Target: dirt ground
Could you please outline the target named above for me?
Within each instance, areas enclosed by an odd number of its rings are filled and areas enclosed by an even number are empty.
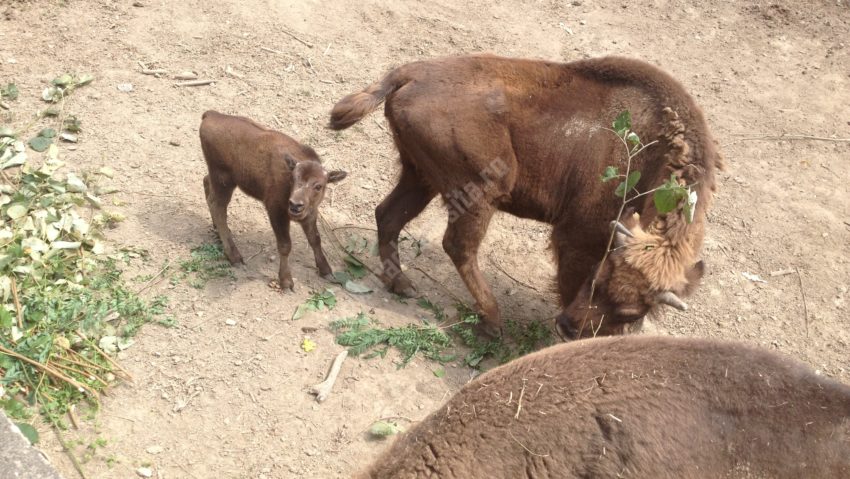
[[[93,73],[96,82],[73,94],[64,108],[81,118],[84,131],[76,148],[62,147],[62,157],[78,170],[112,166],[126,220],[109,235],[114,246],[132,245],[149,250],[152,257],[129,275],[158,273],[165,261],[184,260],[192,247],[213,239],[201,183],[205,170],[197,136],[201,112],[210,109],[245,115],[284,131],[317,149],[329,167],[347,169],[350,174],[322,207],[330,225],[374,227],[373,208],[392,187],[399,167],[380,113],[339,135],[324,128],[334,102],[380,77],[388,68],[417,59],[475,51],[563,61],[608,54],[630,55],[660,65],[685,84],[703,108],[728,162],[709,222],[704,254],[709,270],[687,313],[669,310],[653,325],[659,333],[743,339],[802,359],[826,375],[850,382],[850,320],[846,311],[850,281],[850,53],[850,9],[845,1],[603,1],[391,1],[250,0],[225,2],[149,0],[4,1],[0,8],[0,81],[15,81],[22,91],[10,119],[25,120],[44,105],[37,99],[48,80],[65,71]],[[405,426],[426,416],[476,373],[468,368],[450,365],[444,378],[435,377],[436,364],[418,358],[399,371],[390,359],[348,359],[331,398],[320,406],[305,390],[323,379],[332,358],[341,350],[327,326],[330,320],[366,311],[386,325],[403,325],[428,314],[413,303],[396,303],[373,276],[365,279],[377,292],[356,297],[340,291],[338,308],[290,322],[291,313],[313,290],[329,286],[318,276],[302,233],[294,230],[292,264],[298,292],[285,296],[266,287],[278,270],[271,231],[261,205],[237,193],[230,209],[231,226],[248,265],[232,280],[213,281],[204,290],[162,280],[145,294],[167,294],[178,327],[146,326],[120,358],[136,381],[113,388],[95,422],[65,436],[87,444],[100,437],[108,441],[84,467],[89,477],[131,477],[145,464],[160,478],[242,477],[246,478],[345,477],[372,459],[389,443],[369,439],[364,431],[378,418],[396,418]],[[481,256],[483,271],[499,295],[504,316],[522,321],[552,318],[558,302],[550,290],[554,269],[547,250],[549,227],[501,215],[492,224]],[[425,241],[419,258],[406,245],[401,254],[421,292],[443,307],[454,304],[449,292],[471,301],[440,244],[446,214],[436,201],[407,230]],[[139,62],[174,73],[193,71],[217,82],[210,86],[177,89],[170,78],[141,75]],[[42,447],[67,478],[78,476],[52,433],[42,432]],[[334,267],[341,268],[341,254],[324,240]],[[308,354],[298,346],[306,335],[319,345]],[[351,232],[372,239],[370,230],[338,229],[341,240]],[[131,93],[117,90],[124,82],[134,85]],[[765,282],[747,280],[744,272],[760,276]],[[778,139],[783,134],[819,137]]]

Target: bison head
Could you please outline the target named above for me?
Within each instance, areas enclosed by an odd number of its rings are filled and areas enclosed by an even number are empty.
[[[292,220],[300,222],[307,218],[315,216],[324,197],[327,184],[337,182],[345,178],[347,173],[341,170],[327,172],[319,161],[307,160],[297,162],[288,153],[285,157],[287,165],[291,172],[292,188],[289,201],[289,215]]]
[[[606,259],[595,267],[593,275],[587,279],[573,300],[556,319],[556,327],[563,340],[636,332],[640,329],[644,317],[659,305],[667,305],[683,311],[689,307],[681,298],[691,293],[698,285],[703,275],[705,264],[701,261],[694,262],[693,242],[687,239],[677,242],[663,236],[646,232],[641,229],[638,215],[634,214],[625,222],[613,221],[614,247],[608,254]]]

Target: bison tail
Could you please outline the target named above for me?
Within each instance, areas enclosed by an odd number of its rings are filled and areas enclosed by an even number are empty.
[[[334,130],[343,130],[355,124],[378,107],[388,95],[400,87],[403,82],[399,82],[397,78],[399,70],[395,70],[386,76],[382,81],[374,83],[362,91],[350,94],[341,99],[332,109],[330,121],[328,127]]]

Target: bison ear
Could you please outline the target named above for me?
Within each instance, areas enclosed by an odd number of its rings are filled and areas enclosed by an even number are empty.
[[[294,171],[296,167],[296,162],[294,158],[290,155],[285,153],[284,158],[284,159],[290,171]]]
[[[328,183],[334,183],[339,182],[347,176],[347,172],[342,170],[336,170],[328,172]]]

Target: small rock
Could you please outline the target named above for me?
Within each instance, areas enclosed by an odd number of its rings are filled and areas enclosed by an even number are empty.
[[[305,453],[306,455],[311,457],[320,455],[320,451],[314,448],[312,448],[305,451]]]
[[[235,326],[237,323],[238,322],[232,319],[229,319],[225,321],[225,324],[229,326]]]
[[[134,89],[133,84],[129,83],[122,83],[117,85],[117,89],[122,92],[132,92]]]
[[[176,139],[173,139],[169,141],[169,145],[178,147],[181,145],[180,141]]]
[[[140,1],[134,1],[132,4],[132,6],[137,7],[142,7],[145,5]]]
[[[144,478],[151,478],[153,474],[152,469],[150,468],[145,467],[141,467],[136,470],[137,475]]]
[[[152,446],[151,446],[146,449],[146,452],[150,454],[155,455],[162,453],[164,450],[163,446],[156,445]]]
[[[579,23],[581,25],[586,25],[586,20],[580,20]]]

